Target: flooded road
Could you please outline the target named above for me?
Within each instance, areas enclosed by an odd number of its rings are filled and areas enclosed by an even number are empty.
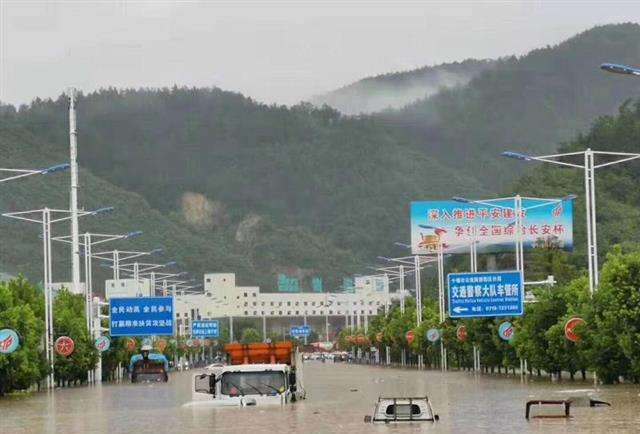
[[[191,399],[190,380],[192,372],[172,373],[169,383],[151,385],[113,384],[57,390],[54,394],[41,393],[26,397],[0,399],[0,434],[61,433],[76,434],[93,433],[126,434],[203,433],[255,434],[264,433],[403,433],[407,432],[454,433],[640,433],[640,386],[601,387],[597,397],[612,403],[612,408],[572,407],[573,419],[537,420],[527,422],[524,418],[524,402],[534,398],[561,399],[585,394],[575,390],[592,388],[589,383],[571,382],[552,384],[544,380],[522,384],[518,378],[479,376],[460,372],[414,371],[352,365],[309,362],[304,365],[307,401],[283,407],[258,407],[214,409],[181,407]],[[364,414],[371,414],[378,395],[395,396],[429,396],[441,421],[394,425],[364,424]]]

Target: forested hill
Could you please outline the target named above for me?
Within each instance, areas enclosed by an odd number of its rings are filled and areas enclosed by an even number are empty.
[[[598,251],[603,258],[614,243],[637,248],[640,238],[640,191],[637,187],[640,183],[640,161],[636,160],[598,169],[596,176],[596,191]],[[536,197],[561,197],[571,193],[578,196],[574,205],[574,236],[576,241],[574,259],[581,268],[585,268],[586,260],[584,182],[584,171],[577,169],[565,169],[555,165],[533,162],[529,163],[518,161],[522,168],[528,164],[536,169],[529,174],[519,179],[508,191]],[[589,148],[600,151],[640,153],[640,97],[621,106],[617,115],[598,118],[587,132],[579,136],[561,148],[561,152],[574,152],[583,151]],[[611,156],[597,156],[597,164],[613,160]],[[580,164],[584,162],[583,157],[578,156],[567,159]]]
[[[412,137],[371,119],[349,119],[330,109],[319,110],[307,105],[290,108],[260,105],[240,95],[213,89],[176,89],[127,91],[107,90],[78,98],[79,164],[112,190],[91,186],[90,177],[81,179],[83,205],[92,200],[118,207],[119,195],[129,191],[139,195],[141,210],[148,209],[163,219],[163,236],[180,249],[180,258],[195,272],[228,270],[242,273],[242,282],[273,286],[278,271],[308,279],[320,274],[328,283],[362,269],[364,261],[408,237],[408,205],[411,199],[433,197],[447,198],[459,191],[484,193],[476,180],[461,176],[416,150]],[[67,103],[63,97],[55,101],[36,101],[16,112],[7,106],[1,119],[5,145],[18,144],[21,157],[51,154],[47,161],[66,161],[68,152]],[[123,227],[157,232],[158,222],[142,215],[125,221]],[[11,206],[3,194],[4,209],[23,208],[32,191],[24,188],[17,193],[21,207]],[[30,166],[28,159],[12,165]],[[174,238],[182,232],[186,235],[179,241]],[[2,259],[12,256],[3,252]]]
[[[481,72],[492,67],[495,62],[488,60],[481,60],[469,59],[464,61],[423,67],[418,69],[407,71],[390,73],[366,78],[325,94],[312,97],[309,102],[319,107],[325,104],[334,108],[345,114],[352,115],[377,112],[387,109],[398,109],[418,100],[432,95],[444,88],[464,85]]]
[[[559,45],[535,51],[519,59],[503,59],[460,88],[443,90],[402,110],[357,117],[346,116],[328,107],[318,109],[310,104],[288,107],[263,105],[241,95],[216,89],[105,90],[78,97],[79,159],[82,169],[81,202],[85,207],[112,205],[118,210],[97,227],[102,231],[141,229],[150,237],[140,239],[150,247],[161,244],[190,270],[198,274],[207,271],[236,271],[242,284],[259,284],[268,289],[274,286],[276,273],[284,272],[309,281],[315,274],[323,277],[331,289],[347,273],[361,272],[368,261],[392,248],[394,242],[409,239],[408,207],[411,200],[449,198],[454,195],[485,196],[505,189],[524,168],[498,157],[503,149],[545,152],[572,138],[599,115],[613,113],[624,100],[640,93],[640,81],[601,72],[597,67],[604,61],[633,63],[640,58],[640,25],[628,24],[595,28]],[[67,102],[61,98],[54,100],[38,100],[17,110],[7,105],[0,110],[0,144],[6,167],[30,167],[68,160]],[[68,174],[60,174],[56,181],[27,180],[2,187],[0,211],[65,204]],[[0,272],[39,271],[41,248],[33,227],[28,235],[15,225],[1,226]]]
[[[421,150],[426,154],[455,166],[461,171],[475,173],[482,167],[482,174],[476,174],[489,188],[498,189],[516,175],[520,169],[515,165],[498,159],[497,155],[504,149],[543,153],[555,150],[559,143],[569,140],[588,127],[594,118],[600,115],[615,113],[618,106],[626,99],[640,94],[640,81],[631,77],[617,76],[601,71],[598,66],[605,61],[632,64],[640,63],[640,24],[630,23],[595,27],[555,46],[535,50],[524,56],[503,59],[496,65],[473,78],[467,86],[442,90],[431,97],[418,101],[403,109],[379,115],[378,119],[404,129],[419,141]]]

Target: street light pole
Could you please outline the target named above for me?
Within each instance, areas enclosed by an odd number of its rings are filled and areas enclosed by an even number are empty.
[[[596,223],[595,173],[596,169],[633,160],[640,158],[640,154],[632,153],[597,151],[589,149],[584,151],[538,156],[532,156],[520,153],[507,151],[500,155],[524,161],[536,161],[549,163],[567,167],[579,168],[584,171],[586,213],[587,241],[589,280],[589,287],[591,295],[597,289],[599,280]],[[613,161],[608,161],[597,165],[594,159],[598,156],[605,156],[612,157]],[[582,156],[583,160],[581,164],[573,162],[563,161],[560,159],[568,157],[576,158]]]
[[[76,90],[70,87],[68,91],[69,105],[69,128],[70,150],[70,166],[71,178],[70,199],[71,221],[72,251],[72,275],[73,289],[76,294],[80,293],[80,263],[79,240],[78,207],[78,176],[77,153],[77,128],[75,104],[76,100]]]
[[[51,243],[51,224],[71,219],[70,210],[51,209],[46,207],[41,209],[6,213],[3,213],[2,216],[41,225],[42,229],[43,247],[43,264],[44,266],[43,279],[45,302],[45,354],[49,368],[49,374],[47,380],[47,388],[54,388],[54,369],[55,355],[53,349],[53,338],[54,334],[53,321],[52,266]],[[86,211],[78,212],[79,216],[95,215],[110,211],[114,208],[102,208],[94,211]]]

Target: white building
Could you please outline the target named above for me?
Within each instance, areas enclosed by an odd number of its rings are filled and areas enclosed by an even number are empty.
[[[179,333],[189,333],[191,321],[195,319],[238,318],[282,318],[303,317],[306,323],[306,318],[321,317],[344,317],[346,323],[361,325],[361,318],[367,321],[368,317],[383,313],[390,303],[388,278],[384,276],[370,276],[356,277],[353,293],[264,293],[257,287],[237,287],[234,273],[214,273],[204,275],[204,293],[191,295],[177,294],[174,301],[174,309],[176,313],[176,322]]]

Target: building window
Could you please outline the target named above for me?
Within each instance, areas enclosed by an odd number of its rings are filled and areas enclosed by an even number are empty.
[[[244,315],[247,316],[248,316],[248,311],[244,311]]]
[[[280,302],[279,301],[278,306],[282,306],[282,302]]]
[[[237,296],[237,300],[241,299],[240,298],[240,296]]]
[[[333,311],[331,310],[329,310],[329,315],[333,315]]]
[[[270,302],[270,306],[274,306],[274,302],[272,302],[274,301]]]
[[[337,304],[339,307],[341,304],[341,302],[338,301]]]
[[[337,311],[337,314],[340,315],[341,313],[341,311]]]
[[[369,311],[369,315],[372,315],[373,313],[370,309]]]
[[[313,306],[315,306],[315,301],[312,301],[311,304]]]
[[[244,302],[244,306],[247,307],[248,306],[248,302]]]
[[[245,291],[244,296],[245,297],[249,296],[248,295]]]
[[[270,315],[274,315],[274,311],[270,311]]]
[[[291,306],[291,302],[289,300],[287,303],[287,306]]]
[[[252,295],[253,297],[257,297],[257,293],[254,292]]]
[[[324,304],[323,300],[322,302],[321,300],[319,303],[319,306],[323,306]]]
[[[278,314],[281,315],[283,314],[283,311],[278,311]]]
[[[253,311],[253,315],[256,316],[257,316],[257,311]]]
[[[356,306],[357,304],[356,300],[355,302],[354,300],[353,305]]]
[[[316,314],[316,310],[313,310],[312,313],[314,316]]]
[[[295,315],[299,315],[299,311],[296,310],[295,313]]]
[[[363,314],[365,314],[365,310],[361,310],[361,314],[365,315]]]
[[[304,301],[303,305],[306,306],[308,305],[308,302],[306,301]]]
[[[207,278],[206,281],[208,283],[212,282],[211,281],[211,278]]]
[[[265,306],[265,302],[261,302],[261,306]]]
[[[295,306],[298,306],[299,304],[300,303],[296,301],[295,304]]]
[[[291,311],[287,311],[287,315],[291,315]]]

